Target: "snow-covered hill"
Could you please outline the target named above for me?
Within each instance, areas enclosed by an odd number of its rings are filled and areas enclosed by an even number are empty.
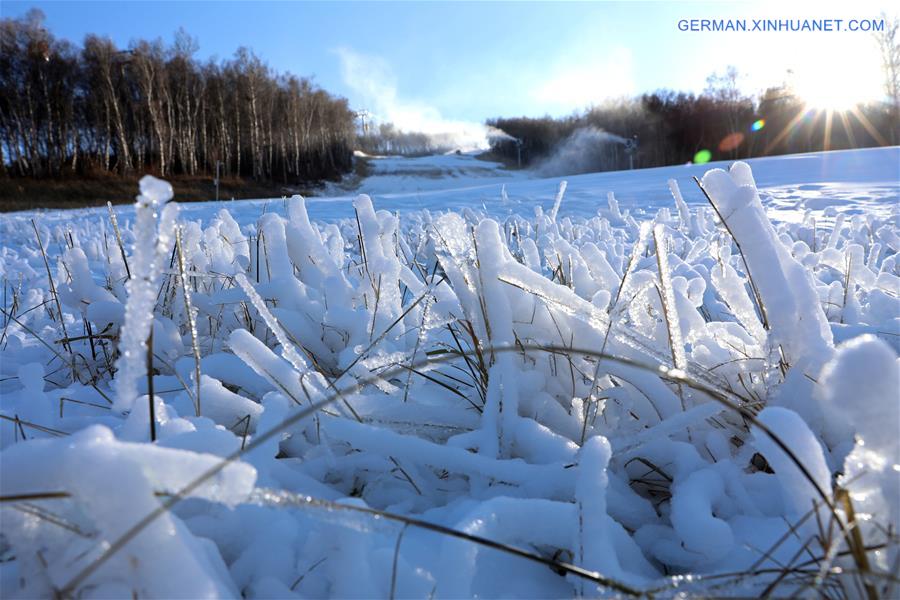
[[[372,172],[352,195],[329,195],[307,198],[306,203],[311,219],[332,221],[353,216],[352,202],[358,192],[372,195],[379,209],[401,212],[471,208],[499,216],[514,214],[532,217],[535,206],[550,210],[561,180],[569,182],[562,214],[582,216],[608,215],[607,194],[613,191],[622,209],[637,215],[654,215],[658,209],[673,205],[664,182],[676,179],[689,206],[708,204],[692,180],[712,168],[728,168],[728,162],[588,174],[553,178],[539,178],[528,171],[508,171],[499,164],[478,159],[474,154],[450,154],[414,158],[388,157],[371,159]],[[795,221],[808,209],[819,215],[872,213],[885,216],[900,200],[900,146],[750,159],[748,163],[754,169],[768,214],[775,219]],[[252,223],[265,211],[282,211],[281,198],[243,201],[227,206],[239,223]],[[106,213],[104,208],[40,212],[43,223],[62,223]],[[182,215],[194,219],[209,219],[222,205],[211,202],[182,205]],[[27,225],[34,211],[0,215],[5,235],[14,235],[24,221]],[[130,206],[118,206],[115,211],[126,221],[133,211]]]
[[[135,207],[0,214],[3,308],[0,347],[0,597],[494,597],[807,595],[889,597],[894,593],[900,518],[900,366],[899,148],[761,158],[746,164],[673,167],[542,180],[464,155],[376,160],[359,196],[175,205],[168,183],[146,177]]]

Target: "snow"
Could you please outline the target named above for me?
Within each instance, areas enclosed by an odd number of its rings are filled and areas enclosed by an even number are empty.
[[[824,368],[821,374],[823,402],[830,418],[824,437],[838,447],[848,437],[847,433],[855,434],[857,441],[844,460],[843,468],[846,478],[859,481],[851,490],[854,500],[866,515],[886,515],[890,522],[897,522],[900,517],[900,439],[897,434],[900,417],[900,360],[887,344],[870,334],[865,334],[839,345],[833,359]],[[897,556],[896,548],[878,555],[877,559],[886,568]],[[870,517],[864,525],[867,535],[872,536],[873,521]]]
[[[666,182],[675,179],[688,206],[707,206],[707,202],[691,179],[703,176],[710,168],[727,168],[731,163],[724,162],[541,178],[528,171],[505,170],[499,165],[465,153],[415,158],[378,158],[376,173],[362,181],[357,192],[371,195],[380,209],[392,212],[440,211],[449,208],[489,209],[496,215],[517,214],[532,217],[536,205],[550,212],[561,181],[567,181],[564,215],[590,217],[600,211],[608,218],[603,200],[612,191],[621,211],[644,216],[655,215],[659,208],[672,206],[672,196]],[[820,227],[829,226],[836,214],[889,216],[900,199],[897,168],[900,157],[899,147],[890,147],[748,159],[771,219],[799,224],[808,210],[818,218]],[[226,206],[239,226],[255,223],[264,212],[283,212],[288,200],[279,198],[235,202],[200,202],[181,205],[182,218],[209,223]],[[37,213],[47,227],[96,218],[105,209],[79,209],[70,211],[26,211],[4,215],[3,235],[27,235],[31,219]],[[352,203],[358,193],[349,194],[337,188],[329,188],[324,196],[306,198],[306,209],[313,220],[330,221],[354,217]],[[134,220],[132,208],[119,205],[113,208],[122,226]],[[418,162],[420,170],[433,171],[432,176],[405,172],[404,165]],[[900,249],[900,236],[892,231],[888,234]],[[508,203],[503,204],[501,191],[505,185]]]
[[[4,537],[15,540],[22,585],[14,594],[26,597],[49,596],[103,549],[91,539],[114,539],[158,505],[154,493],[175,493],[219,459],[209,455],[117,441],[112,431],[100,425],[87,428],[65,439],[35,440],[5,449],[0,480],[4,494],[11,495],[64,489],[79,507],[78,534],[55,528],[36,527],[35,517],[15,511],[4,511]],[[161,516],[98,573],[91,595],[117,597],[124,592],[157,597],[229,597],[237,593],[217,550],[206,541],[193,535],[177,517],[168,514]],[[239,462],[226,468],[216,479],[196,490],[195,495],[213,501],[233,503],[245,500],[254,486],[255,472],[251,466]]]
[[[736,163],[543,178],[463,154],[413,158],[375,158],[356,195],[177,205],[167,183],[146,176],[134,207],[0,215],[4,310],[0,343],[0,593],[4,597],[84,596],[89,597],[547,597],[628,595],[636,593],[752,596],[804,594],[817,579],[856,598],[864,592],[846,531],[858,532],[868,547],[868,582],[887,598],[899,548],[887,535],[900,521],[900,265],[898,147],[757,159]],[[470,535],[466,540],[403,522],[409,517]],[[147,342],[153,339],[153,397],[148,397]],[[51,267],[47,268],[29,220],[34,219]],[[495,544],[511,545],[537,560],[506,552]]]
[[[830,495],[830,484],[831,476],[820,443],[806,424],[797,413],[781,407],[774,406],[765,408],[758,416],[758,420],[769,430],[765,433],[755,430],[753,434],[757,447],[775,473],[781,485],[782,496],[787,514],[798,516],[802,515],[823,501],[822,494]],[[771,435],[776,436],[807,470],[811,479],[806,476],[790,454],[772,439]]]
[[[766,215],[749,167],[746,163],[737,162],[726,172],[719,169],[710,170],[701,180],[718,214],[733,237],[746,265],[747,273],[759,295],[759,309],[775,334],[774,344],[780,345],[788,364],[812,362],[819,366],[830,357],[833,345],[832,335],[814,288],[814,282],[803,267],[778,240],[776,231]],[[834,230],[841,228],[838,221]]]

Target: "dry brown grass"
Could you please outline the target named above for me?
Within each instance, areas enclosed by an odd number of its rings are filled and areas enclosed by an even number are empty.
[[[97,176],[45,179],[19,178],[0,178],[0,212],[6,212],[44,208],[77,208],[91,206],[101,206],[109,202],[116,204],[133,203],[140,175],[119,176],[115,175],[95,175]],[[275,182],[266,183],[234,178],[221,180],[219,196],[222,200],[278,197],[295,194],[314,195],[315,188],[313,184],[288,186]],[[215,188],[210,177],[175,176],[166,178],[173,186],[175,195],[180,202],[215,200]]]

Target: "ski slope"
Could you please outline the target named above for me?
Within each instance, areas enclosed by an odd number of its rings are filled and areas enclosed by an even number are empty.
[[[536,206],[549,211],[561,180],[568,183],[562,214],[577,216],[608,215],[607,194],[613,191],[622,209],[636,215],[651,215],[673,203],[664,182],[676,179],[689,206],[708,204],[692,180],[712,168],[727,168],[728,162],[589,174],[539,179],[527,171],[509,171],[497,163],[479,160],[472,154],[450,154],[415,158],[389,157],[372,159],[373,171],[352,195],[329,195],[306,198],[307,208],[311,219],[332,221],[353,216],[352,202],[358,193],[371,194],[379,209],[404,213],[421,210],[437,211],[468,208],[499,216],[513,214],[531,216]],[[835,213],[888,215],[900,200],[900,146],[750,159],[748,163],[755,171],[769,216],[780,221],[797,221],[807,209],[815,215],[832,217]],[[63,211],[27,211],[0,216],[5,235],[13,235],[37,213],[47,226],[107,214],[104,208]],[[228,208],[241,225],[254,222],[265,211],[278,211],[282,198],[242,201]],[[220,208],[216,202],[183,204],[182,215],[192,219],[209,219]],[[115,210],[126,221],[132,211],[131,206],[118,206]],[[504,200],[501,192],[505,186],[508,198]]]
[[[0,597],[297,598],[631,597],[840,595],[893,597],[899,546],[892,534],[900,523],[900,207],[900,147],[541,179],[466,155],[377,159],[354,195],[177,205],[168,183],[146,176],[135,205],[104,209],[0,214],[0,268],[4,287],[0,369]]]

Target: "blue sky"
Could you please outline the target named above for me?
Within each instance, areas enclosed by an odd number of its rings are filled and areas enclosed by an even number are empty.
[[[880,94],[879,59],[870,35],[857,32],[777,33],[679,32],[677,21],[690,18],[870,18],[889,8],[889,2],[817,3],[707,2],[489,3],[398,2],[361,3],[349,2],[24,2],[3,0],[0,11],[4,17],[16,17],[37,6],[47,15],[46,24],[55,35],[79,43],[88,32],[107,35],[124,48],[132,39],[160,37],[169,42],[180,26],[199,39],[199,57],[230,57],[238,46],[249,46],[274,69],[311,77],[325,89],[350,98],[351,104],[412,127],[437,121],[478,122],[492,116],[566,114],[603,99],[665,88],[700,92],[708,75],[734,63],[743,74],[741,84],[751,94],[784,81],[787,68],[803,79],[812,96],[852,92],[869,98]]]

